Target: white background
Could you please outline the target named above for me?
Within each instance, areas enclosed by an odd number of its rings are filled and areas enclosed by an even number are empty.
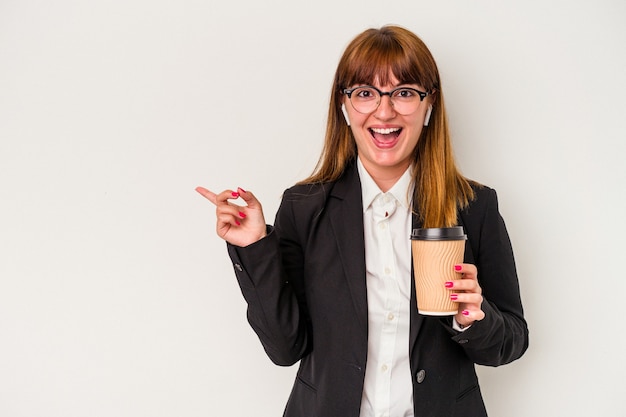
[[[246,321],[244,304],[222,241],[214,234],[214,208],[193,190],[199,184],[218,190],[240,187],[254,191],[263,202],[268,222],[272,222],[283,190],[310,173],[321,148],[330,87],[337,60],[350,39],[366,28],[394,22],[415,31],[429,45],[440,66],[458,162],[466,175],[496,188],[516,253],[522,294],[531,333],[531,348],[521,360],[501,368],[479,368],[485,399],[491,416],[623,416],[624,380],[625,208],[626,3],[622,0],[501,2],[497,1],[323,0],[301,4],[292,1],[136,0],[0,0],[0,417],[280,416],[296,369],[272,366]]]

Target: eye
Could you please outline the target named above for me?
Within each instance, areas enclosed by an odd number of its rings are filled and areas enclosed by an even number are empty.
[[[408,100],[416,98],[418,96],[416,91],[412,89],[408,88],[401,88],[396,90],[392,93],[394,98],[404,99]]]
[[[370,88],[357,88],[353,93],[358,99],[363,100],[368,100],[375,99],[377,95],[375,90],[374,90]]]

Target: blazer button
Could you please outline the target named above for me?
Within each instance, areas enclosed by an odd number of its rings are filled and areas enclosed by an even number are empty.
[[[243,270],[242,266],[240,264],[236,263],[235,262],[234,266],[238,271],[242,272]]]
[[[423,369],[417,372],[416,379],[417,383],[421,384],[424,381],[425,377],[425,372]]]

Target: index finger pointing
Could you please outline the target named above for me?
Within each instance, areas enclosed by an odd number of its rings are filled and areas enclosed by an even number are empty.
[[[217,205],[217,198],[216,194],[209,190],[203,187],[198,186],[194,189],[203,196],[214,204]]]

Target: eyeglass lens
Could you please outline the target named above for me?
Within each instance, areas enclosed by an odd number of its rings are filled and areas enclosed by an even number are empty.
[[[352,91],[350,99],[352,105],[356,111],[366,114],[375,111],[378,107],[381,101],[381,94],[377,89],[370,87],[358,87]],[[404,115],[410,114],[417,110],[422,100],[420,96],[416,90],[409,88],[400,88],[392,91],[390,97],[392,106],[397,113]]]

